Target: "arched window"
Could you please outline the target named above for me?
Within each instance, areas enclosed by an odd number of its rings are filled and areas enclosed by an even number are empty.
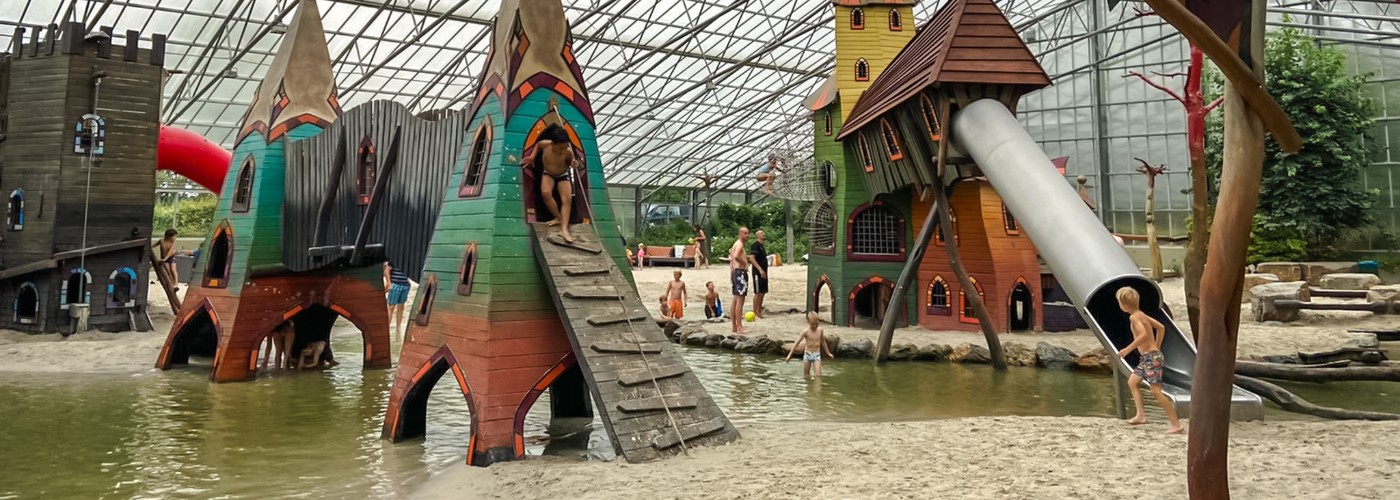
[[[848,249],[853,260],[896,260],[902,258],[904,251],[904,221],[902,216],[882,202],[878,201],[855,210],[848,220]]]
[[[1002,209],[1004,220],[1004,226],[1008,235],[1020,235],[1020,230],[1019,223],[1006,205],[1003,202]]]
[[[850,14],[850,27],[854,30],[863,30],[865,23],[865,14],[861,8],[852,8]]]
[[[889,14],[889,27],[891,31],[902,31],[902,15],[898,8],[892,8]]]
[[[227,284],[233,259],[233,253],[234,249],[232,228],[226,220],[218,226],[208,248],[204,280],[204,286],[211,288],[225,288]]]
[[[474,276],[478,261],[477,247],[477,243],[470,243],[465,250],[462,263],[459,272],[459,282],[456,290],[459,295],[470,296],[472,292],[472,288],[474,280]]]
[[[940,276],[935,276],[928,286],[926,302],[926,312],[930,315],[940,315],[947,316],[951,315],[950,301],[948,283]]]
[[[967,323],[979,323],[974,310],[966,295],[965,290],[959,293],[960,299],[960,314],[959,321]],[[969,277],[969,280],[974,288],[979,298],[985,303],[985,296],[982,288],[975,278]]]
[[[37,287],[31,282],[24,282],[19,289],[14,304],[14,322],[20,324],[35,324],[38,318],[39,302],[39,295]]]
[[[356,172],[355,183],[357,205],[367,205],[373,192],[377,177],[377,161],[376,148],[369,136],[364,136],[357,151]]]
[[[822,177],[821,181],[824,193],[829,197],[834,195],[837,185],[837,173],[833,163],[829,161],[824,161],[821,173]]]
[[[69,277],[62,283],[60,293],[60,310],[68,310],[70,304],[86,304],[90,302],[90,293],[89,286],[92,282],[91,274],[82,268],[75,268],[70,271]]]
[[[109,277],[109,282],[107,286],[107,308],[111,309],[135,307],[138,294],[138,284],[135,271],[129,268],[123,267],[114,271]]]
[[[887,119],[881,119],[880,122],[881,131],[884,139],[889,157],[891,161],[896,161],[904,158],[900,145],[897,133]]]
[[[21,189],[15,189],[11,194],[9,198],[7,216],[7,229],[17,231],[22,230],[25,221],[24,210],[24,191]]]
[[[867,138],[864,133],[858,133],[857,145],[859,157],[863,167],[866,172],[873,172],[874,168],[873,158]]]
[[[231,208],[233,212],[241,213],[249,211],[255,170],[255,162],[250,154],[243,163],[237,175],[234,193],[234,197],[232,201]]]
[[[811,249],[813,253],[824,255],[834,255],[835,246],[836,216],[834,207],[830,201],[824,201],[812,208],[807,217],[806,223]]]
[[[855,69],[855,77],[856,81],[868,81],[870,77],[870,66],[867,60],[862,58],[856,62]]]
[[[77,122],[75,126],[74,153],[84,154],[103,155],[105,147],[105,120],[98,115],[89,113],[82,116]]]
[[[956,211],[951,207],[948,208],[951,222],[954,243],[958,243],[958,221]],[[937,246],[944,246],[946,243],[946,237],[941,224],[935,225],[935,242]]]
[[[421,287],[421,294],[416,309],[416,313],[414,319],[415,323],[421,326],[427,326],[429,322],[431,313],[438,288],[438,280],[435,274],[429,274],[425,279]]]
[[[824,128],[824,135],[831,136],[833,132],[833,118],[830,110],[823,112]]]
[[[459,197],[468,197],[477,196],[481,194],[488,162],[491,152],[492,143],[490,121],[481,125],[475,136],[465,169],[459,190]]]
[[[923,122],[929,135],[931,141],[941,141],[941,126],[939,121],[937,108],[932,100],[925,94],[920,94],[920,106]]]

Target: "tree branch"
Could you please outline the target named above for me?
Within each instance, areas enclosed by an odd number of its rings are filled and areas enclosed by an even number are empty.
[[[1156,16],[1155,11],[1149,10],[1145,11],[1134,7],[1135,17],[1139,18],[1143,17]]]
[[[1126,78],[1130,76],[1136,77],[1148,85],[1167,94],[1184,106],[1186,105],[1186,101],[1178,94],[1174,91],[1163,86],[1147,78],[1143,75],[1137,72],[1130,72],[1122,77]]]
[[[1155,71],[1151,73],[1160,77],[1168,78],[1183,77],[1188,76],[1187,73],[1178,72],[1172,73],[1163,73]]]
[[[1221,104],[1224,102],[1224,96],[1218,98],[1214,101],[1204,107],[1204,111],[1207,115],[1211,112]]]

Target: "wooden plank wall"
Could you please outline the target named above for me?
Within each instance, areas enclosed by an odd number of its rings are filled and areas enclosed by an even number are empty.
[[[916,32],[912,6],[887,6],[873,5],[862,7],[865,17],[865,28],[860,30],[852,30],[849,22],[853,8],[836,5],[834,18],[836,42],[835,72],[840,95],[847,98],[839,105],[842,116],[849,116],[860,94],[875,81],[905,45],[913,38]],[[857,61],[862,58],[866,59],[871,67],[868,81],[855,81],[855,68]],[[902,31],[891,31],[887,20],[891,9],[899,9],[903,16],[904,26]]]
[[[399,266],[415,280],[419,280],[443,199],[444,190],[466,146],[465,117],[453,111],[435,121],[418,119],[399,103],[388,101],[374,101],[349,110],[326,131],[314,137],[288,145],[286,189],[282,213],[283,262],[290,270],[305,271],[331,264],[330,260],[314,259],[305,251],[313,245],[321,204],[328,195],[335,196],[325,245],[353,245],[368,205],[359,203],[356,186],[360,158],[358,152],[366,137],[375,148],[376,178],[382,177],[395,131],[401,130],[399,159],[386,187],[386,199],[382,202],[368,243],[384,243],[390,261]],[[345,148],[346,162],[333,194],[327,192],[333,173],[336,148]]]
[[[53,236],[55,228],[54,204],[58,201],[59,173],[64,156],[72,155],[72,126],[66,105],[70,66],[68,57],[18,58],[11,63],[9,113],[26,119],[9,121],[2,162],[3,172],[0,176],[0,191],[6,199],[16,189],[23,189],[25,196],[25,224],[22,231],[7,230],[0,254],[7,268],[49,258],[55,251]],[[70,118],[75,121],[82,115],[75,115]]]

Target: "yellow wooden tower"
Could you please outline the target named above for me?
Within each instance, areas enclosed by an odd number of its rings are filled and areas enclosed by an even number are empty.
[[[836,57],[834,79],[836,89],[841,98],[841,117],[847,117],[863,91],[874,81],[896,56],[913,38],[916,32],[913,8],[918,0],[833,0],[836,44]]]

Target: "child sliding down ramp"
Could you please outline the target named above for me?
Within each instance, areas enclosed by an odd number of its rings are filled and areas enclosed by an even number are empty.
[[[1189,409],[1191,376],[1196,356],[1195,347],[1165,313],[1158,286],[1143,276],[1138,268],[1054,168],[1050,160],[1001,102],[984,98],[962,108],[952,119],[953,140],[974,160],[1014,214],[1080,312],[1108,351],[1114,352],[1130,344],[1133,338],[1126,314],[1119,309],[1114,294],[1120,287],[1133,287],[1141,296],[1141,310],[1167,327],[1162,349],[1165,359],[1163,390],[1184,416]],[[1262,404],[1259,397],[1235,387],[1232,397],[1232,414],[1237,420],[1262,418]],[[1128,374],[1138,361],[1136,353],[1118,361],[1120,374]]]

